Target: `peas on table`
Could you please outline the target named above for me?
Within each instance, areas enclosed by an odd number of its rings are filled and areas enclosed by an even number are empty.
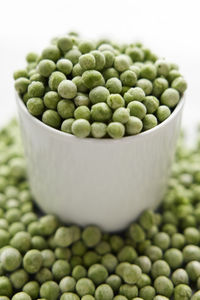
[[[178,69],[177,65],[157,56],[149,49],[145,47],[140,43],[121,44],[110,40],[84,40],[80,36],[69,33],[53,39],[40,55],[33,52],[28,53],[26,57],[27,67],[14,72],[15,88],[17,92],[26,106],[29,113],[47,125],[53,128],[80,138],[111,138],[116,139],[139,134],[144,131],[150,130],[170,117],[187,88],[187,83]]]

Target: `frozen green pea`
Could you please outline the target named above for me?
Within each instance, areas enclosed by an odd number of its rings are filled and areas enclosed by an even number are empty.
[[[47,268],[42,268],[36,273],[35,278],[35,280],[41,284],[45,282],[53,279],[53,276],[51,271]]]
[[[155,79],[157,75],[157,71],[155,66],[152,64],[146,64],[145,66],[144,64],[140,70],[140,77],[143,78],[147,79],[151,81]]]
[[[117,275],[113,274],[111,275],[106,279],[106,283],[111,287],[114,292],[117,292],[118,291],[120,287],[122,282],[120,277]]]
[[[90,109],[86,106],[83,105],[75,109],[74,114],[75,119],[84,119],[89,121],[90,119]]]
[[[134,135],[140,133],[142,131],[143,125],[142,121],[138,118],[133,116],[130,116],[129,119],[125,125],[125,129],[127,134],[130,135]]]
[[[176,89],[172,88],[169,88],[165,90],[162,94],[160,100],[161,98],[161,103],[171,108],[174,108],[172,107],[176,106],[180,99],[180,97],[179,93]]]
[[[50,126],[54,128],[59,128],[61,123],[61,119],[59,115],[56,111],[49,109],[45,111],[42,116],[42,120],[45,124]]]
[[[24,231],[25,229],[25,227],[23,223],[19,222],[15,222],[11,224],[9,228],[9,232],[11,235],[12,236],[13,236],[18,232]]]
[[[76,136],[80,138],[84,138],[89,136],[90,134],[91,128],[90,124],[87,120],[83,119],[77,119],[79,120],[75,120],[72,125],[72,133]]]
[[[136,84],[137,87],[141,88],[144,92],[146,96],[151,94],[151,93],[153,89],[153,85],[151,81],[145,78],[141,78],[143,79],[139,79]]]
[[[55,257],[58,259],[64,259],[69,260],[71,257],[71,250],[68,248],[64,248],[58,247],[56,248],[54,254],[55,252]]]
[[[101,51],[97,50],[94,50],[90,52],[94,57],[95,59],[95,69],[98,70],[98,71],[103,69],[105,65],[106,62],[105,57]]]
[[[28,282],[29,278],[29,276],[27,272],[23,269],[19,269],[14,272],[10,274],[10,280],[14,288],[18,290],[21,290],[24,285]]]
[[[115,300],[127,300],[127,298],[125,296],[121,295],[117,295],[112,299]]]
[[[103,76],[106,81],[112,78],[119,78],[119,74],[117,70],[113,68],[108,68],[104,70],[103,69],[103,73],[102,71]]]
[[[145,238],[145,233],[143,229],[139,224],[135,223],[134,223],[130,225],[129,230],[129,235],[133,241],[135,241],[137,243],[143,241]]]
[[[124,270],[131,265],[130,264],[129,262],[123,262],[119,263],[116,267],[115,272],[118,276],[123,277],[124,273]]]
[[[38,73],[34,73],[34,74],[30,76],[30,80],[31,84],[33,82],[39,82],[43,83],[44,86],[46,83],[46,78],[42,76],[42,75]],[[31,92],[36,92],[33,90],[33,88]],[[42,90],[41,87],[40,85],[40,90]],[[30,96],[30,92],[28,95]],[[44,89],[45,91],[45,86]],[[42,95],[41,91],[40,92]]]
[[[20,231],[22,232],[17,232],[11,240],[10,243],[11,246],[17,249],[22,253],[24,253],[30,249],[31,247],[31,237],[29,233],[24,231]]]
[[[64,292],[60,298],[60,300],[80,300],[80,298],[77,294],[69,292],[65,292],[65,294]]]
[[[146,106],[140,102],[138,101],[131,101],[133,102],[129,102],[127,107],[130,111],[130,115],[133,116],[138,117],[136,118],[142,119],[144,118],[147,112]]]
[[[156,126],[158,122],[157,123],[157,118],[152,114],[146,114],[144,118],[143,119],[143,128],[145,131],[151,129]]]
[[[86,245],[85,244],[82,240],[79,240],[74,243],[73,244],[71,248],[72,254],[75,255],[82,256],[86,253],[87,249]]]
[[[120,80],[118,78],[114,77],[109,79],[106,82],[106,87],[109,91],[110,93],[115,94],[120,93],[122,89],[122,84]],[[107,96],[108,98],[108,95]]]
[[[159,77],[155,79],[153,83],[153,92],[152,92],[154,96],[159,97],[160,97],[160,96],[169,86],[168,82],[165,78],[161,77]]]
[[[118,139],[123,137],[125,133],[125,129],[124,125],[118,122],[111,122],[107,127],[107,132],[109,136],[115,139]]]
[[[189,262],[186,266],[186,270],[189,277],[191,281],[196,281],[200,275],[200,262],[196,261],[193,261]]]
[[[78,46],[79,50],[83,53],[87,53],[95,49],[95,43],[93,41],[87,40],[83,40],[85,41],[81,41]]]
[[[114,271],[118,263],[118,261],[116,257],[117,256],[112,255],[114,254],[108,253],[106,254],[103,256],[102,255],[101,262],[102,264],[110,273]]]
[[[108,253],[111,252],[111,247],[108,241],[104,240],[106,241],[102,240],[97,246],[96,244],[95,250],[99,255],[103,255]],[[103,237],[102,238],[103,240]]]
[[[78,63],[74,65],[72,71],[72,75],[73,77],[82,76],[82,75],[84,71],[80,64]]]
[[[70,100],[60,100],[57,105],[57,110],[60,116],[64,119],[72,118],[74,115],[75,107],[74,103]]]
[[[168,62],[162,59],[160,59],[155,62],[155,66],[157,69],[157,74],[160,76],[165,76],[165,78],[168,74],[170,70],[170,66]]]
[[[112,288],[107,284],[103,284],[99,285],[95,291],[95,299],[100,300],[112,300],[114,296],[114,294]]]
[[[134,262],[136,264],[140,267],[143,273],[149,273],[151,269],[152,263],[151,265],[151,260],[146,256],[140,256],[136,258]]]
[[[158,247],[153,245],[151,245],[147,247],[145,251],[145,254],[149,257],[152,262],[156,261],[157,260],[162,259],[163,254],[162,250]]]
[[[41,267],[43,262],[43,258],[41,252],[38,250],[34,249],[27,251],[23,259],[23,264],[24,268],[28,273],[33,274],[37,272],[38,272]]]
[[[110,108],[115,109],[119,108],[120,107],[124,107],[125,105],[125,103],[123,97],[119,94],[110,94],[107,99],[107,104],[108,104]]]
[[[33,236],[31,240],[32,247],[35,249],[42,250],[46,248],[47,248],[47,243],[45,239],[41,236]]]
[[[119,289],[119,294],[124,296],[128,298],[128,300],[134,299],[133,298],[138,296],[138,289],[137,285],[122,284]]]
[[[167,77],[167,78],[170,83],[175,79],[178,77],[182,76],[181,75],[179,71],[175,69],[174,69],[170,70],[170,71]]]
[[[37,97],[35,98],[30,98],[27,102],[27,107],[29,112],[34,116],[39,116],[43,113],[44,109],[44,104],[42,99]]]
[[[92,104],[95,104],[101,102],[106,102],[109,95],[109,90],[107,88],[100,86],[94,88],[90,91],[89,96],[89,98]]]
[[[105,281],[108,276],[108,272],[106,268],[102,265],[98,264],[95,264],[91,266],[88,270],[88,277],[97,285],[101,284],[101,283],[105,282]]]
[[[148,300],[153,300],[155,295],[156,295],[156,291],[155,291],[154,287],[153,287],[149,285],[142,287],[139,292],[139,296],[143,299]]]
[[[56,69],[56,67],[55,63],[51,60],[47,59],[44,59],[40,61],[37,68],[38,68],[38,70],[39,74],[45,77],[49,77],[52,72]]]
[[[51,60],[55,62],[60,58],[60,52],[57,46],[53,45],[51,45],[47,47],[42,51],[42,57],[43,59],[47,59]]]
[[[99,122],[93,122],[91,125],[91,135],[95,138],[101,138],[105,136],[107,132],[107,125],[105,123]]]
[[[183,256],[182,252],[179,249],[171,248],[167,250],[166,251],[164,254],[164,258],[168,263],[169,265],[172,269],[176,269],[182,266],[183,260]]]
[[[83,278],[87,276],[87,272],[86,268],[81,265],[77,265],[73,268],[72,273],[73,278],[76,278],[74,279],[79,280],[81,278]],[[89,276],[88,276],[89,278],[91,277]]]
[[[45,299],[51,300],[55,300],[58,299],[59,293],[59,287],[57,283],[53,281],[48,281],[44,283],[43,283],[40,288],[40,297],[41,297]]]
[[[26,92],[30,83],[30,80],[24,77],[19,77],[21,78],[16,79],[15,84],[15,88],[18,93],[22,94]]]
[[[76,106],[80,106],[82,105],[89,106],[90,102],[90,100],[87,94],[82,93],[78,92],[76,97],[74,98],[74,102]]]
[[[78,280],[76,284],[76,290],[79,296],[81,296],[81,297],[85,295],[93,295],[95,291],[95,286],[93,282],[88,278],[82,278]]]
[[[91,89],[98,86],[103,86],[105,83],[104,79],[102,75],[99,71],[93,70],[88,70],[84,72],[82,76],[83,82],[86,86],[87,88]]]
[[[0,221],[0,229],[2,229],[7,230],[8,228],[8,223],[6,219],[1,218]],[[9,227],[9,231],[12,236],[12,231]],[[14,223],[12,224],[10,225],[12,226],[14,224],[16,224]]]
[[[175,78],[172,82],[171,85],[171,87],[178,91],[178,92],[183,93],[184,93],[187,88],[187,83],[184,78],[180,76],[180,77]]]
[[[22,78],[28,78],[28,74],[27,70],[18,70],[14,72],[13,77],[16,81],[18,78],[24,77]]]
[[[196,294],[195,292],[191,298],[191,300],[199,300],[200,298],[200,291],[197,291]]]
[[[63,58],[61,60],[60,58],[57,62],[56,66],[58,70],[66,75],[69,75],[72,71],[73,65],[71,61],[67,59]]]
[[[185,269],[179,268],[180,269],[176,269],[172,274],[172,280],[175,286],[179,285],[180,284],[188,284],[189,282],[189,278],[187,272],[186,273]]]
[[[23,287],[23,292],[27,293],[31,298],[32,299],[37,299],[39,295],[39,283],[36,281],[30,281],[26,283]]]
[[[158,294],[165,296],[170,298],[172,296],[173,292],[173,284],[171,280],[165,276],[160,276],[156,278],[154,282],[154,286],[157,293]]]
[[[61,131],[68,133],[70,133],[71,135],[72,131],[72,125],[75,120],[74,118],[70,118],[65,120],[64,120],[61,125]]]
[[[2,251],[1,256],[1,261],[3,268],[7,271],[11,272],[15,270],[20,266],[22,261],[22,257],[20,253],[17,249],[10,247]]]
[[[75,97],[77,93],[77,88],[76,86],[72,81],[68,80],[62,80],[58,86],[58,94],[62,97],[66,99],[71,99]]]
[[[143,103],[146,107],[147,111],[148,114],[152,114],[155,113],[156,109],[157,110],[159,106],[159,101],[156,97],[152,96],[146,96],[144,100],[143,99]]]
[[[113,121],[115,122],[119,122],[123,124],[127,123],[129,119],[130,115],[130,114],[129,110],[123,107],[119,107],[121,108],[116,109],[113,114]]]
[[[184,231],[184,233],[186,244],[189,244],[198,245],[200,240],[200,235],[198,229],[197,229],[193,227],[187,227]]]
[[[10,297],[12,296],[12,291],[13,291],[11,282],[10,281],[8,277],[4,276],[0,276],[0,290],[1,296],[5,296]]]
[[[80,55],[81,57],[81,52],[75,47],[74,46],[71,50],[67,51],[66,55],[65,53],[65,58],[70,60],[71,61],[73,65],[77,64],[79,60]]]
[[[169,276],[171,272],[169,265],[166,261],[162,260],[158,260],[153,263],[151,271],[151,275],[152,275],[154,279],[158,277],[159,276],[163,275],[164,276],[169,277]]]
[[[58,226],[59,225],[58,220],[54,215],[49,215],[51,214],[47,215],[46,215],[40,218],[39,222],[40,222],[41,229],[41,233],[46,236],[48,236],[54,233],[56,230]]]
[[[155,214],[151,209],[148,209],[146,210],[140,215],[139,220],[140,223],[143,228],[147,230],[151,228],[152,226],[156,225]]]
[[[91,108],[91,116],[94,121],[101,122],[106,122],[110,120],[112,116],[112,111],[109,106],[105,103],[96,103],[98,104],[94,104]]]
[[[71,270],[70,264],[65,260],[62,260],[60,259],[55,261],[52,267],[52,271],[53,275],[56,280],[60,280],[65,276],[69,275]]]
[[[67,276],[65,277],[63,277],[60,282],[59,285],[59,287],[62,293],[69,292],[73,292],[75,291],[76,281],[73,277]]]
[[[64,75],[63,73],[59,71],[56,71],[52,72],[49,78],[49,81],[48,81],[50,89],[54,91],[57,91],[59,85],[63,80],[67,80],[66,79],[65,73]]]
[[[79,63],[81,67],[84,71],[87,70],[93,70],[95,68],[96,62],[95,58],[92,54],[88,53],[86,54],[84,54],[79,57]]]
[[[87,247],[93,247],[97,245],[100,241],[102,237],[102,236],[101,232],[99,228],[95,226],[89,226],[84,229],[82,234],[82,238]]]
[[[107,49],[107,50],[102,51],[103,54],[105,58],[105,63],[104,67],[107,68],[111,68],[113,66],[115,58],[115,56],[113,52]]]
[[[27,293],[23,292],[19,292],[15,294],[12,298],[12,300],[31,300],[31,298]]]
[[[128,70],[124,71],[122,74],[121,72],[120,79],[121,81],[124,86],[131,86],[129,87],[135,86],[135,85],[137,81],[137,77],[136,73],[130,70]]]
[[[156,234],[155,235],[153,239],[154,244],[159,247],[163,250],[165,250],[169,248],[170,244],[170,238],[168,234],[164,232],[159,232]]]
[[[168,106],[164,105],[162,105],[158,107],[156,111],[156,116],[159,122],[162,122],[168,118],[171,114],[171,112]]]
[[[139,266],[138,266],[134,264],[131,264],[129,265],[124,269],[122,277],[125,283],[132,284],[134,284],[138,282],[142,274],[142,272]]]
[[[44,95],[45,87],[44,89],[44,84],[42,82],[38,81],[34,81],[30,83],[28,87],[28,94],[30,98],[38,97],[42,97]]]
[[[122,72],[126,71],[129,67],[131,64],[131,60],[128,56],[124,54],[119,54],[121,55],[116,56],[114,62],[114,66],[117,71]]]
[[[143,101],[145,97],[145,93],[144,93],[143,89],[139,88],[141,87],[136,87],[134,88],[129,88],[127,92],[125,92],[124,97],[126,104],[128,104],[128,103],[136,100],[137,101]]]
[[[180,284],[176,286],[174,290],[174,300],[183,300],[183,299],[187,300],[191,299],[192,294],[192,290],[188,285],[184,284]]]
[[[70,228],[62,226],[63,227],[59,227],[55,233],[55,241],[57,246],[60,247],[67,247],[71,245],[73,241],[72,233],[70,229]]]
[[[100,261],[100,257],[96,252],[92,251],[88,251],[88,252],[84,254],[83,259],[84,264],[87,268],[94,264],[98,263]]]
[[[42,250],[41,252],[43,260],[43,266],[46,267],[51,267],[53,264],[55,260],[55,255],[53,251],[49,249],[44,249],[46,250]]]
[[[130,56],[133,62],[139,61],[143,61],[144,59],[144,53],[142,49],[138,47],[134,46],[129,46],[128,48],[127,46],[125,53]]]
[[[171,245],[173,248],[182,249],[184,247],[185,243],[185,238],[183,234],[179,233],[174,233],[171,238]]]
[[[58,38],[57,43],[58,48],[62,51],[65,52],[71,49],[72,49],[73,46],[73,42],[72,37],[65,35],[67,36],[62,36]]]

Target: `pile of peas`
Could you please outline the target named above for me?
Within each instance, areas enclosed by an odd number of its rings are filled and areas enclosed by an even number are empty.
[[[26,105],[29,112],[47,125],[81,138],[91,137],[96,138],[111,138],[115,139],[137,134],[150,129],[156,126],[168,118],[178,103],[187,87],[187,83],[178,70],[178,66],[158,57],[150,50],[139,43],[123,45],[114,43],[108,40],[93,41],[89,40],[84,40],[74,33],[70,33],[54,39],[49,46],[44,49],[40,55],[31,52],[26,56],[27,66],[25,70],[19,70],[14,73],[15,88]]]
[[[158,212],[147,210],[143,212],[136,222],[132,223],[125,232],[109,234],[102,232],[98,227],[91,225],[81,229],[75,225],[63,225],[54,215],[42,215],[34,206],[26,176],[26,170],[17,124],[14,120],[0,132],[0,300],[58,300],[166,300],[170,299],[179,300],[200,300],[200,153],[200,143],[192,150],[188,150],[181,139],[178,146],[177,153],[167,193]]]

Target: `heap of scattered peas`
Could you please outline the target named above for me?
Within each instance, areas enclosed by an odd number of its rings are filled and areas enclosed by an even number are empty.
[[[179,71],[178,66],[158,57],[140,43],[124,45],[114,43],[108,40],[93,41],[89,40],[84,40],[74,33],[70,33],[54,39],[49,46],[44,49],[40,55],[31,52],[26,56],[27,66],[25,70],[19,70],[14,73],[15,88],[26,105],[29,112],[47,125],[82,138],[88,137],[101,138],[118,138],[138,134],[154,127],[168,118],[178,103],[187,87],[186,82]]]
[[[98,227],[91,225],[81,229],[75,225],[64,225],[53,215],[41,215],[34,206],[26,177],[26,171],[17,123],[13,121],[0,132],[0,300],[58,300],[156,300],[166,300],[170,299],[179,300],[200,300],[200,294],[200,153],[200,142],[194,150],[188,150],[181,140],[177,152],[177,157],[169,183],[169,187],[159,212],[148,210],[144,211],[136,222],[132,223],[125,232],[110,234],[102,232]]]

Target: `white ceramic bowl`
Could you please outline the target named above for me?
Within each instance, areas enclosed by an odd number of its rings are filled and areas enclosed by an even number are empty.
[[[174,155],[177,138],[179,134],[180,124],[184,100],[182,99],[170,117],[158,126],[148,131],[135,136],[125,137],[119,140],[86,138],[81,139],[54,129],[48,126],[29,114],[24,104],[18,96],[16,97],[22,136],[28,168],[28,172],[31,190],[36,202],[44,212],[56,214],[61,220],[67,223],[74,223],[84,226],[90,224],[98,224],[103,230],[110,231],[121,230],[137,217],[145,208],[157,208],[165,192],[171,166]]]

